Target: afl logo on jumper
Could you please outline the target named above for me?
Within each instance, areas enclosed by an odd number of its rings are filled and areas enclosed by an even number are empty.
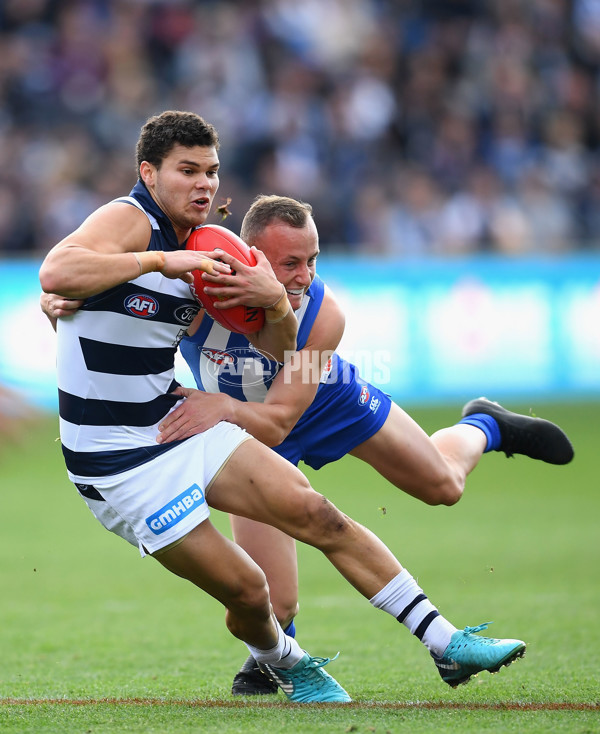
[[[200,350],[202,355],[215,364],[220,366],[225,365],[233,365],[236,363],[236,359],[234,355],[227,352],[206,347],[204,347]]]
[[[252,348],[242,347],[231,347],[226,350],[219,350],[203,346],[200,351],[203,368],[208,375],[224,384],[240,386],[242,384],[246,386],[270,383],[279,370],[279,365],[272,356],[266,353],[262,354]]]
[[[364,405],[369,401],[369,397],[370,397],[369,391],[366,385],[364,385],[361,389],[361,390],[358,401],[360,405]]]
[[[127,311],[134,316],[142,318],[149,318],[153,317],[158,313],[159,307],[158,301],[154,298],[145,294],[135,294],[128,297],[124,302],[124,306]]]

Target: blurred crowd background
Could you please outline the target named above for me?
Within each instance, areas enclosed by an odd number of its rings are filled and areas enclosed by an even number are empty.
[[[257,193],[281,193],[304,199],[313,205],[324,252],[377,253],[390,256],[453,255],[483,252],[550,253],[600,248],[600,0],[2,0],[0,7],[0,256],[42,254],[99,205],[130,190],[136,179],[133,148],[146,118],[167,109],[193,110],[217,126],[221,139],[221,197],[232,199],[226,225],[237,231],[247,206]]]

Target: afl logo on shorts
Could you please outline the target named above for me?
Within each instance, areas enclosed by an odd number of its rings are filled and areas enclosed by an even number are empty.
[[[158,301],[153,297],[143,294],[136,294],[128,297],[124,302],[124,306],[127,311],[134,316],[142,318],[149,318],[153,317],[158,313],[159,307]]]
[[[370,395],[369,392],[368,388],[366,385],[361,388],[360,396],[359,394],[358,402],[360,405],[364,405],[368,403]]]

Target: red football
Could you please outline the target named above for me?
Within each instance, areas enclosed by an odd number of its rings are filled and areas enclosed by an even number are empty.
[[[207,283],[202,278],[202,271],[193,271],[194,282],[191,287],[195,297],[212,318],[230,331],[243,334],[255,332],[261,329],[264,323],[264,309],[260,307],[246,306],[241,305],[228,309],[221,310],[214,307],[215,301],[224,299],[208,295],[203,290]],[[204,225],[192,232],[186,244],[187,249],[209,252],[218,249],[225,251],[246,265],[255,266],[256,260],[252,251],[235,233],[224,227],[217,225]]]

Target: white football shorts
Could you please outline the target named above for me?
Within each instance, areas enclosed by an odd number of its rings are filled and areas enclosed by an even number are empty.
[[[181,539],[195,527],[209,517],[210,512],[206,499],[206,493],[236,448],[251,437],[244,429],[227,422],[220,422],[208,431],[194,436],[152,460],[120,474],[98,478],[70,477],[95,517],[108,529],[139,548],[141,555],[151,554]]]

